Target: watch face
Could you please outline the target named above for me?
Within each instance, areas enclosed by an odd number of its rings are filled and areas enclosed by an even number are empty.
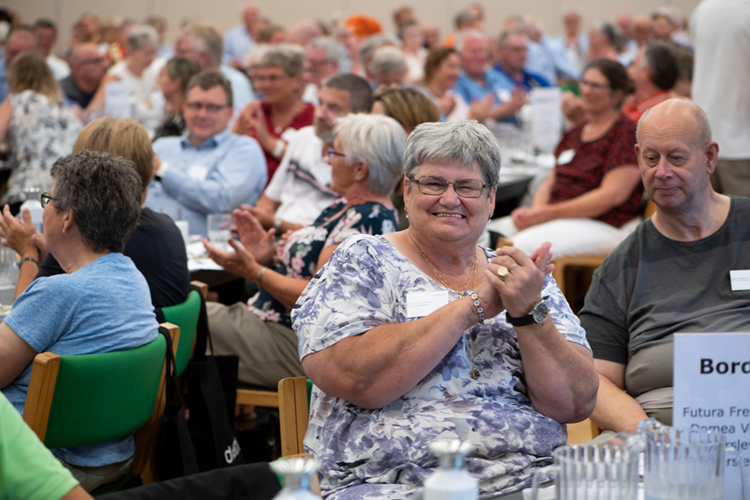
[[[532,312],[533,318],[536,323],[541,323],[545,321],[547,317],[549,311],[547,306],[545,302],[541,301],[534,308]]]

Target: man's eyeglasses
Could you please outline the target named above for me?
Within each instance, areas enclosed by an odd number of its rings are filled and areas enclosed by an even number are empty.
[[[187,108],[193,111],[197,112],[205,108],[208,113],[217,113],[222,110],[230,106],[227,105],[222,105],[206,103],[194,102],[190,102],[185,104]]]
[[[593,82],[586,80],[580,80],[579,82],[579,86],[588,86],[594,89],[599,90],[604,90],[610,88],[610,85],[608,84]]]
[[[84,59],[79,62],[80,65],[86,65],[93,64],[100,65],[105,63],[105,58],[101,57],[95,57],[97,58],[92,58]]]
[[[427,195],[440,195],[447,191],[449,185],[452,185],[458,196],[464,198],[478,198],[481,194],[484,188],[489,186],[487,184],[477,179],[463,179],[453,182],[449,182],[440,177],[424,176],[418,179],[412,178],[409,182],[417,184],[420,192]]]
[[[46,192],[41,194],[41,204],[44,209],[50,201],[52,200],[56,200],[57,199],[52,197]]]
[[[276,83],[289,78],[289,76],[285,75],[260,75],[256,74],[252,76],[253,83],[260,83],[266,81],[272,83]]]
[[[346,157],[346,154],[335,151],[333,148],[328,148],[328,152],[329,156],[335,156]]]

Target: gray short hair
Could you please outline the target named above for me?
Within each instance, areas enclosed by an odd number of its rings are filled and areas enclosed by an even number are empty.
[[[200,52],[206,51],[213,66],[221,64],[224,50],[222,34],[214,24],[206,21],[193,21],[186,25],[180,33],[178,40],[188,35],[190,38],[191,46],[195,51]]]
[[[325,61],[331,63],[338,62],[341,52],[341,46],[331,37],[320,36],[313,39],[307,46],[309,48],[323,48],[325,51]]]
[[[368,82],[360,76],[349,73],[343,74],[335,75],[326,79],[322,82],[322,86],[344,91],[349,92],[349,105],[351,113],[369,112],[373,104],[373,92]]]
[[[396,74],[406,74],[407,70],[406,62],[403,53],[399,48],[391,46],[384,46],[377,49],[374,53],[369,65],[369,69],[372,74],[376,76],[386,76]]]
[[[381,115],[351,114],[335,120],[334,132],[341,140],[346,158],[347,165],[352,165],[357,162],[362,162],[368,166],[369,172],[369,187],[371,192],[376,195],[390,195],[401,177],[401,163],[405,145],[405,131],[394,119]]]
[[[130,50],[135,51],[148,47],[158,47],[159,43],[158,34],[152,26],[144,25],[136,25],[131,28],[127,35],[126,44]]]
[[[655,41],[649,43],[644,51],[643,64],[649,66],[652,70],[651,81],[658,87],[663,90],[670,90],[675,84],[680,75],[680,68],[676,52],[670,44],[662,41]]]
[[[224,90],[226,95],[227,106],[232,107],[233,105],[233,94],[231,84],[220,71],[203,71],[191,77],[186,86],[184,96],[186,100],[189,93],[194,87],[199,87],[203,90],[208,90],[217,86],[221,86]]]
[[[401,41],[397,36],[390,34],[384,34],[380,34],[372,35],[361,44],[360,51],[360,62],[364,65],[367,63],[367,59],[373,51],[382,46],[391,43],[398,47],[401,47]]]
[[[527,37],[527,33],[521,29],[515,28],[513,29],[503,30],[498,36],[495,40],[495,45],[498,47],[505,47],[507,42],[507,38],[512,35],[518,35],[523,36],[525,40]]]
[[[305,56],[304,49],[297,45],[285,43],[270,47],[261,55],[256,67],[260,68],[275,67],[281,68],[287,76],[294,77],[302,73],[304,69],[304,62]]]
[[[135,169],[132,161],[110,153],[83,150],[57,160],[50,171],[51,176],[55,179],[53,207],[58,211],[69,208],[73,210],[74,218],[85,243],[95,251],[122,252],[128,239],[138,223],[141,211],[141,199],[142,189],[141,180]]]
[[[479,31],[474,29],[464,30],[457,34],[455,40],[454,47],[459,54],[461,53],[464,45],[467,39],[477,39],[483,41],[487,38],[483,33]]]
[[[404,175],[409,179],[413,179],[414,173],[419,166],[427,162],[444,163],[458,163],[466,167],[472,167],[475,163],[479,166],[486,184],[496,187],[499,183],[499,175],[501,160],[500,150],[496,138],[486,127],[474,120],[445,122],[429,122],[418,125],[412,132],[407,141],[403,162]]]

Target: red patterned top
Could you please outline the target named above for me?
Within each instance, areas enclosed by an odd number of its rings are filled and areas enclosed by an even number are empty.
[[[555,167],[555,182],[550,193],[550,204],[572,199],[599,187],[605,174],[615,168],[637,168],[637,159],[634,148],[636,141],[636,123],[622,114],[605,135],[591,142],[581,142],[581,135],[584,124],[579,125],[566,133],[556,148],[555,155],[559,162],[561,153],[572,150],[576,153],[569,162]],[[639,183],[625,203],[594,219],[619,227],[638,215],[644,187]]]
[[[276,130],[271,119],[271,109],[269,104],[262,102],[261,106],[264,114],[266,126],[269,133],[272,137],[280,138],[283,133],[290,128],[296,130],[308,126],[313,125],[315,108],[311,103],[305,103],[305,107],[296,115],[288,127],[282,130]],[[238,118],[233,130],[233,132],[241,135],[247,135],[257,140],[258,139],[257,132],[254,127],[249,127],[245,118],[245,109]],[[270,152],[264,149],[264,154],[266,159],[268,175],[268,182],[270,182],[274,174],[280,163],[280,159],[276,159]]]

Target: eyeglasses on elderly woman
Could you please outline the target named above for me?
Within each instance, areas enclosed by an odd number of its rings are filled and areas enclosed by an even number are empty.
[[[463,179],[453,182],[449,182],[440,177],[427,176],[423,176],[417,179],[415,178],[410,178],[410,183],[417,184],[419,190],[422,194],[431,195],[438,195],[442,194],[447,190],[449,185],[452,185],[458,196],[464,198],[478,198],[487,184],[477,179]]]
[[[46,192],[41,194],[41,199],[40,201],[43,208],[45,208],[49,202],[49,201],[53,201],[57,199],[49,195],[50,194]]]

